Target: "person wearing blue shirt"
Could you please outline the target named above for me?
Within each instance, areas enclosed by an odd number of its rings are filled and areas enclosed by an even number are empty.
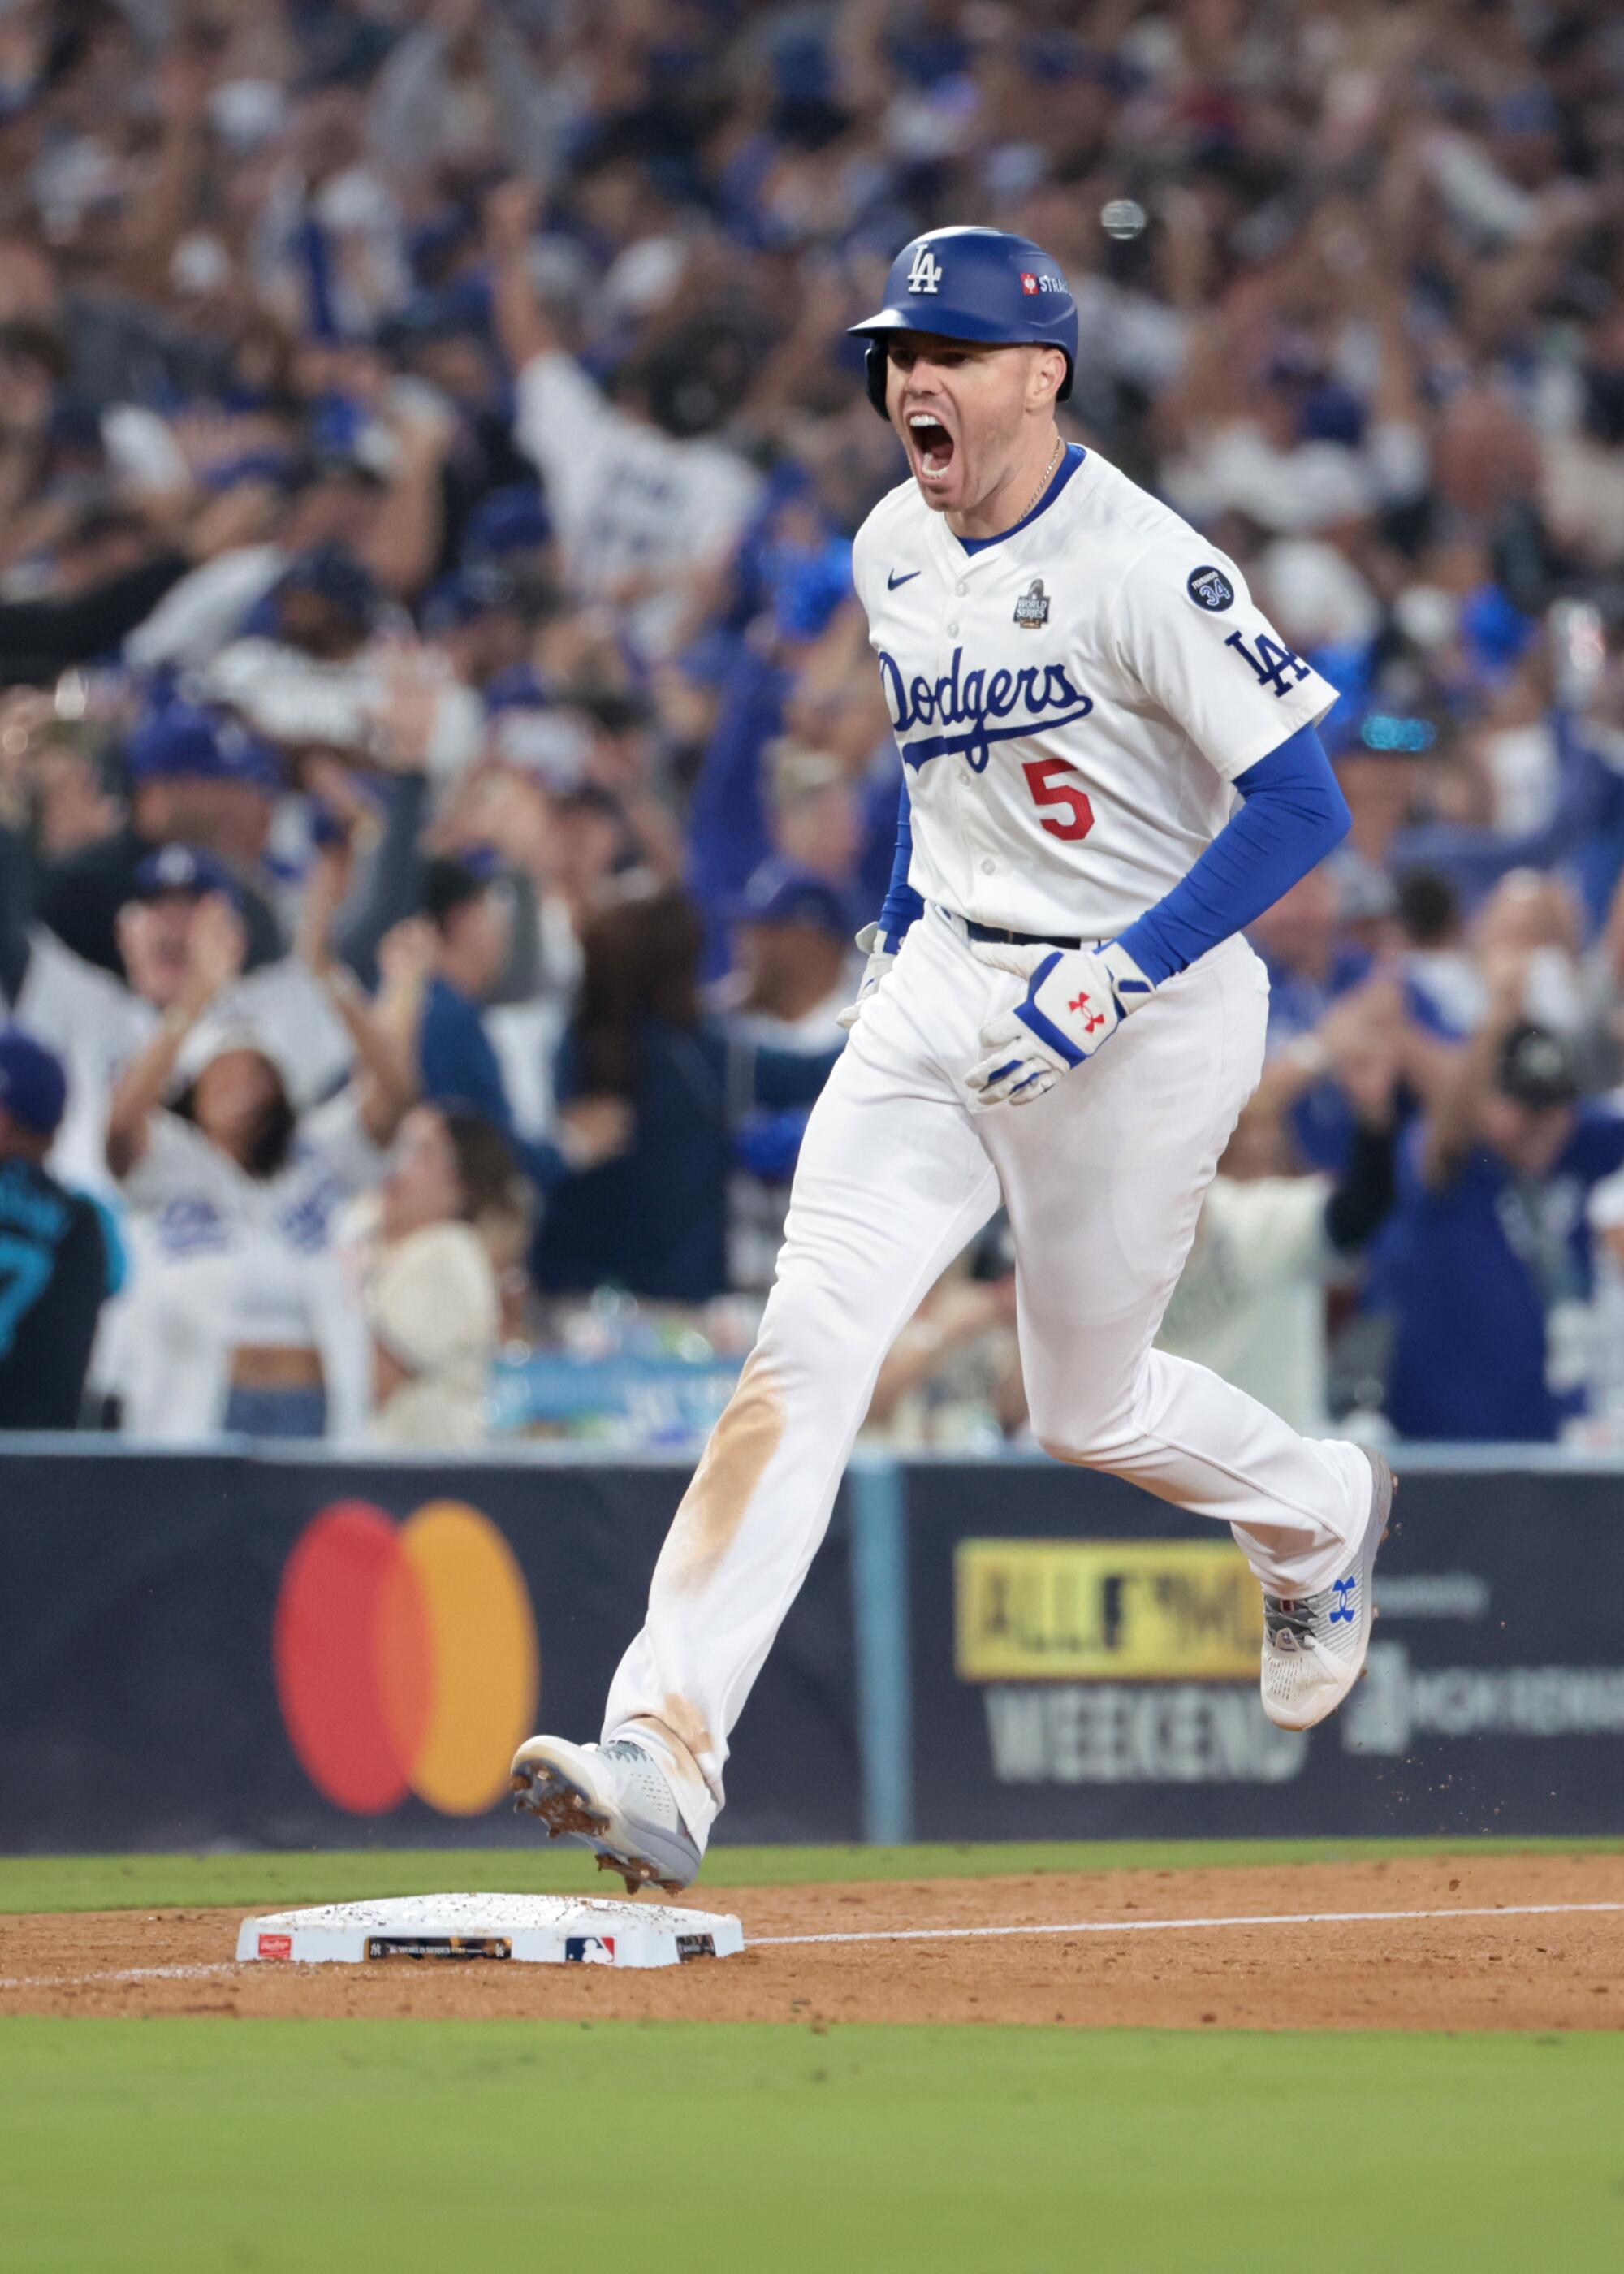
[[[597,1165],[620,1149],[629,1126],[629,1112],[615,1100],[577,1098],[560,1117],[557,1141],[527,1138],[518,1130],[500,1059],[485,1023],[484,1004],[506,965],[510,945],[509,918],[492,877],[470,862],[440,857],[428,863],[424,889],[424,911],[438,937],[434,967],[426,991],[418,1041],[419,1077],[425,1101],[471,1110],[500,1131],[538,1191],[545,1195],[568,1175]]]
[[[19,1025],[0,1028],[0,1430],[65,1430],[76,1427],[101,1306],[123,1281],[123,1254],[109,1216],[94,1201],[62,1185],[44,1165],[66,1105],[66,1080],[60,1059]]]
[[[583,937],[584,967],[579,1007],[560,1050],[556,1086],[560,1100],[605,1096],[623,1100],[632,1114],[633,1138],[620,1156],[555,1188],[535,1249],[537,1284],[548,1293],[581,1293],[607,1283],[649,1299],[703,1304],[728,1288],[727,1186],[738,1156],[739,1131],[753,1111],[783,1112],[814,1103],[838,1054],[838,1049],[805,1052],[743,1041],[705,1009],[698,989],[704,928],[695,901],[675,890],[613,904],[596,916]]]
[[[1484,1442],[1553,1441],[1582,1409],[1590,1261],[1587,1201],[1594,1186],[1624,1163],[1624,1115],[1607,1103],[1582,1101],[1571,1055],[1562,1037],[1521,1019],[1514,1005],[1503,1003],[1463,1050],[1452,1081],[1410,1133],[1401,1164],[1399,1207],[1383,1245],[1379,1284],[1395,1325],[1386,1412],[1405,1438]]]

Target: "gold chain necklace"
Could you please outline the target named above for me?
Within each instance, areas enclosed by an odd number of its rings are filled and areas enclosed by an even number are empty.
[[[1063,449],[1062,439],[1057,434],[1055,447],[1037,487],[1020,514],[1017,517],[1017,525],[1025,520],[1042,497],[1058,465]]]

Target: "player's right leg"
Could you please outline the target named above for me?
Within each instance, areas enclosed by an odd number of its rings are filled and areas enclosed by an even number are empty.
[[[999,1201],[996,1179],[959,1084],[943,1068],[966,1062],[978,1034],[942,927],[928,917],[913,930],[884,987],[870,1000],[809,1121],[796,1173],[783,1248],[757,1344],[680,1505],[654,1574],[647,1623],[624,1657],[611,1690],[600,1746],[536,1737],[515,1757],[515,1790],[555,1834],[583,1841],[628,1877],[681,1886],[694,1876],[722,1797],[728,1736],[826,1529],[838,1482],[890,1345],[945,1266],[986,1222]]]

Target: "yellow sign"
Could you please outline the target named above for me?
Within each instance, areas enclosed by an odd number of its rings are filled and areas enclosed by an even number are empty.
[[[1047,1679],[1256,1679],[1262,1632],[1262,1593],[1244,1559],[1228,1541],[965,1540],[956,1554],[956,1666],[960,1679],[974,1682]]]

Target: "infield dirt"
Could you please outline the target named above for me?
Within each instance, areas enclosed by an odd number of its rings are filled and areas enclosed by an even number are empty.
[[[684,1901],[740,1915],[751,1946],[742,1957],[647,1974],[595,1968],[394,1962],[365,1966],[237,1965],[231,1960],[241,1909],[23,1914],[0,1919],[0,2014],[470,2019],[526,2018],[787,2022],[817,2026],[858,2021],[1280,2029],[1560,2029],[1624,2028],[1624,1854],[1405,1858],[1360,1864],[1079,1873],[694,1890]],[[768,1938],[948,1931],[946,1939],[765,1945]],[[1083,1924],[1088,1932],[984,1936],[970,1931]],[[1619,1909],[1516,1916],[1517,1906],[1620,1905]],[[1197,1923],[1146,1931],[1159,1920]],[[447,1886],[461,1884],[448,1856]]]

